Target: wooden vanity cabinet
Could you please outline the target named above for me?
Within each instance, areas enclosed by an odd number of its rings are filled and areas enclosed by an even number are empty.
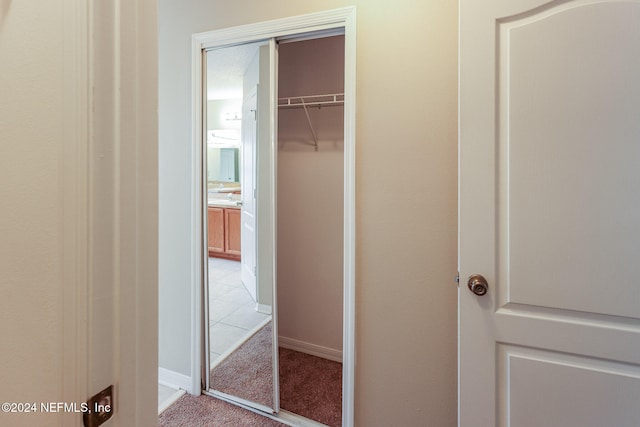
[[[235,208],[225,208],[208,206],[208,248],[209,256],[240,260],[241,251],[240,242],[240,210]]]
[[[237,255],[239,259],[241,252],[241,248],[240,244],[241,240],[240,232],[241,228],[240,213],[240,209],[230,209],[224,208],[225,234],[225,253],[231,255]]]
[[[215,256],[215,253],[224,253],[225,234],[224,231],[224,209],[216,207],[208,207],[208,251],[210,256]]]

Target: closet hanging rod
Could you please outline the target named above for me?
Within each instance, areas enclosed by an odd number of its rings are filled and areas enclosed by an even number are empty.
[[[336,94],[310,95],[306,96],[301,96],[278,98],[278,108],[299,108],[310,107],[333,106],[344,105],[344,93],[338,93]]]

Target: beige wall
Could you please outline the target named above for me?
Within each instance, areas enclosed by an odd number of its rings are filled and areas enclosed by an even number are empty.
[[[182,316],[189,306],[189,265],[188,256],[190,165],[190,34],[198,32],[352,5],[357,6],[357,149],[356,334],[356,425],[361,426],[413,425],[456,426],[456,287],[452,280],[456,273],[457,2],[441,0],[401,0],[389,2],[330,0],[319,1],[274,0],[269,2],[206,0],[160,0],[160,329],[161,346],[173,345],[178,351],[159,359],[180,369],[188,370],[188,316]],[[173,313],[174,321],[164,321],[162,311]]]
[[[342,352],[343,276],[344,119],[344,109],[340,107],[325,107],[321,109],[309,108],[308,113],[318,138],[318,152],[314,148],[314,143],[304,109],[279,109],[278,122],[278,229],[277,243],[278,328],[280,336]],[[344,92],[344,37],[340,36],[285,44],[279,46],[279,97],[339,93]]]
[[[63,330],[62,281],[62,189],[60,180],[62,163],[63,129],[63,61],[62,14],[59,2],[33,3],[35,2],[0,2],[0,120],[0,207],[0,290],[0,330],[2,334],[0,373],[0,402],[48,402],[62,399],[61,379]],[[0,413],[0,425],[60,425],[61,415],[33,414],[28,415]]]

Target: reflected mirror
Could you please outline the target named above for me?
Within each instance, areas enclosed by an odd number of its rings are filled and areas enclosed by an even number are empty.
[[[269,43],[262,42],[208,50],[206,54],[206,143],[207,235],[208,263],[207,313],[209,364],[207,389],[212,394],[269,412],[276,412],[277,401],[274,394],[274,374],[276,370],[272,314],[273,287],[256,279],[256,201],[254,197],[256,186],[256,147],[261,138],[270,138],[259,128],[260,114],[268,114],[269,94],[260,92],[257,88],[269,88]],[[267,108],[260,108],[261,102],[266,102]]]
[[[207,147],[208,183],[212,188],[223,187],[229,183],[240,185],[240,180],[239,175],[240,171],[239,158],[239,148],[229,148]]]

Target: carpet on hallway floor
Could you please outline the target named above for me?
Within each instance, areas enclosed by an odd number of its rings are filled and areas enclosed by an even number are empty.
[[[158,427],[165,427],[280,427],[284,424],[215,398],[205,395],[196,396],[185,394],[158,417]]]
[[[281,408],[332,427],[341,425],[342,411],[342,365],[343,364],[281,347],[279,351],[280,377],[280,400]],[[253,336],[224,361],[212,370],[211,379],[217,390],[270,406],[272,405],[271,360],[272,329],[269,323]],[[279,426],[283,424],[206,395],[198,396],[185,395],[159,416],[159,427],[203,426]]]

